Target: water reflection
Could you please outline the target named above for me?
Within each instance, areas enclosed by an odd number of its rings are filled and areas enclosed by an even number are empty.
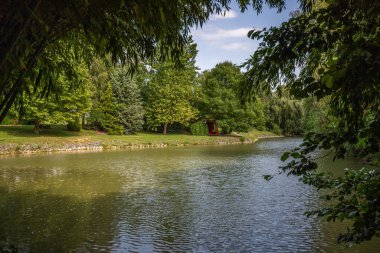
[[[279,155],[285,150],[299,143],[299,139],[284,139],[259,142],[254,145],[245,145],[218,147],[194,147],[77,154],[62,154],[0,159],[0,248],[4,251],[16,248],[22,252],[112,251],[121,252],[291,252],[379,252],[379,240],[347,250],[335,244],[335,237],[338,230],[344,228],[339,224],[326,224],[322,221],[304,217],[302,213],[319,205],[319,195],[313,188],[303,185],[294,177],[276,177],[270,184],[263,180],[262,175],[276,172],[279,164]]]

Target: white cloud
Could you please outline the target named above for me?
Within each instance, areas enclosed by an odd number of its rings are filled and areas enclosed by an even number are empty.
[[[231,51],[237,50],[242,51],[252,51],[253,49],[253,48],[252,44],[239,42],[234,42],[232,43],[221,44],[219,48]]]
[[[193,29],[192,34],[203,40],[210,41],[216,41],[221,39],[238,38],[247,38],[247,33],[253,28],[244,28],[230,29],[230,30],[219,28],[213,27],[210,29],[194,30]]]
[[[192,33],[196,41],[204,46],[208,47],[212,50],[217,49],[223,56],[223,52],[227,54],[236,53],[241,53],[241,54],[249,52],[250,53],[257,49],[259,43],[247,37],[247,33],[254,28],[243,27],[232,29],[225,29],[214,25],[210,25],[201,29],[192,29]]]
[[[224,12],[223,12],[219,14],[215,14],[211,16],[210,20],[214,20],[227,19],[232,19],[238,17],[238,15],[235,11],[231,10],[228,11]]]

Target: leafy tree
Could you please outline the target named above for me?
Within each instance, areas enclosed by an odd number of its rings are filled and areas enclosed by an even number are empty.
[[[67,88],[65,89],[63,94],[59,96],[56,96],[59,102],[60,108],[67,123],[71,125],[77,125],[73,129],[80,130],[81,126],[80,119],[82,119],[82,126],[84,125],[84,121],[92,106],[91,95],[91,90],[90,92],[91,85],[89,81],[89,75],[88,70],[83,64],[78,67],[76,71],[80,75],[80,79],[76,79],[76,82],[64,76],[62,77],[66,83]]]
[[[278,134],[291,135],[299,135],[303,133],[302,124],[303,115],[302,106],[302,102],[299,100],[293,99],[282,91],[280,96],[279,92],[272,93],[267,96],[264,96],[265,100],[265,110],[266,120],[265,124],[268,129]]]
[[[34,122],[34,132],[39,135],[40,131],[40,124],[54,124],[63,123],[63,119],[62,114],[59,110],[60,108],[58,104],[52,99],[47,99],[41,98],[37,96],[33,97],[28,97],[26,94],[24,98],[23,110],[21,118],[24,118],[25,120]]]
[[[92,93],[92,102],[93,104],[88,122],[90,126],[100,130],[105,131],[110,134],[129,134],[142,130],[144,112],[143,111],[142,103],[140,100],[140,90],[136,83],[136,77],[132,79],[126,68],[120,66],[112,67],[106,62],[100,59],[95,59],[90,68],[90,79],[93,86]]]
[[[205,117],[215,118],[218,122],[218,125],[222,128],[224,132],[229,133],[234,130],[244,132],[254,127],[259,128],[264,128],[264,118],[262,104],[260,100],[258,100],[254,103],[248,103],[241,105],[237,92],[238,86],[241,81],[242,77],[239,67],[229,62],[218,63],[212,70],[203,73],[202,77],[200,79],[202,92],[204,96],[203,103],[200,105],[202,113]]]
[[[15,106],[19,112],[20,117],[28,121],[33,121],[35,125],[34,133],[39,133],[41,124],[60,124],[77,122],[79,125],[79,119],[85,115],[91,109],[91,103],[88,79],[87,73],[85,67],[77,70],[81,75],[81,79],[74,83],[63,76],[60,76],[59,79],[61,90],[59,90],[59,96],[56,96],[48,98],[42,98],[40,90],[29,91],[29,93],[23,91],[23,96]]]
[[[190,125],[190,131],[192,135],[207,136],[208,134],[209,133],[207,124],[201,121],[198,121]]]
[[[130,64],[132,70],[136,68],[139,57],[143,59],[152,58],[159,47],[161,56],[164,57],[169,55],[177,62],[184,46],[188,40],[188,36],[190,27],[201,25],[214,13],[220,13],[224,10],[229,8],[229,1],[222,0],[192,1],[194,0],[176,1],[151,0],[141,1],[133,0],[129,1],[119,0],[112,1],[104,0],[59,0],[55,1],[43,0],[32,1],[28,0],[5,0],[0,3],[0,124],[14,102],[30,84],[35,88],[42,84],[45,96],[49,95],[51,91],[58,89],[57,76],[63,73],[72,78],[78,76],[70,64],[80,58],[86,59],[89,64],[95,55],[102,57],[110,53],[113,63],[120,62]],[[268,4],[281,10],[284,6],[284,0],[266,0]],[[263,1],[253,0],[252,4],[255,10],[260,11],[262,7]],[[251,1],[237,0],[242,10],[246,9]]]
[[[112,92],[112,87],[110,79],[110,74],[112,70],[105,62],[99,59],[95,59],[92,64],[89,71],[90,75],[90,81],[93,87],[92,91],[92,102],[93,106],[90,112],[90,116],[88,120],[88,124],[93,127],[100,130],[105,131],[110,134],[116,134],[121,135],[124,131],[124,127],[120,124],[118,108],[117,104]]]
[[[136,78],[131,78],[126,68],[118,67],[112,72],[111,78],[112,92],[115,99],[118,115],[119,122],[124,128],[124,133],[128,134],[137,132],[142,130],[144,122],[144,111],[140,97],[140,90],[136,83]]]
[[[191,43],[187,45],[186,50],[181,58],[182,64],[182,68],[176,68],[174,63],[170,61],[156,62],[153,66],[153,72],[147,84],[146,91],[147,102],[146,103],[146,113],[147,123],[150,129],[156,130],[158,126],[163,126],[163,133],[166,134],[169,125],[175,123],[179,123],[187,126],[191,120],[196,118],[198,113],[196,108],[192,105],[196,99],[197,95],[195,83],[196,72],[195,61],[195,57],[197,52],[195,43]]]
[[[98,125],[100,129],[105,131],[111,135],[122,135],[124,132],[124,128],[122,124],[120,124],[120,115],[118,111],[119,108],[115,99],[112,92],[112,85],[107,85],[102,96],[101,96],[98,104],[100,108],[96,108],[100,120],[99,121]]]
[[[320,189],[329,189],[330,194],[326,195],[326,200],[332,200],[328,207],[308,213],[327,217],[328,220],[353,220],[352,225],[347,232],[339,235],[338,241],[359,242],[371,239],[380,230],[380,171],[356,170],[348,170],[342,178],[316,171],[317,164],[311,153],[318,149],[331,150],[336,158],[345,158],[347,154],[347,146],[361,144],[360,156],[364,157],[373,154],[378,154],[380,146],[380,70],[380,37],[379,26],[380,1],[366,0],[326,0],[325,4],[302,12],[280,26],[261,31],[250,31],[249,37],[262,40],[258,49],[246,63],[245,86],[242,90],[243,96],[247,97],[263,90],[269,91],[277,87],[280,82],[285,82],[291,94],[299,98],[314,96],[319,99],[329,96],[329,111],[336,120],[336,127],[319,133],[308,132],[301,147],[291,152],[286,153],[281,157],[285,160],[290,157],[295,158],[282,168],[285,173],[301,176],[303,182],[313,185]],[[295,73],[298,67],[301,73]]]
[[[302,127],[303,131],[308,132],[317,132],[319,133],[328,131],[330,129],[335,127],[335,120],[329,113],[328,109],[329,97],[326,97],[318,101],[315,97],[309,97],[302,100],[303,115],[302,120]]]

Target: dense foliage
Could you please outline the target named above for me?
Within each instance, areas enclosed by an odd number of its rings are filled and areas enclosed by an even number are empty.
[[[141,100],[140,95],[140,90],[136,82],[136,78],[132,78],[128,73],[127,68],[117,67],[111,75],[111,80],[112,91],[114,98],[116,102],[116,110],[118,113],[119,124],[123,126],[125,135],[126,134],[134,133],[142,130],[144,122],[144,111]]]
[[[81,0],[50,1],[44,0],[5,0],[0,3],[0,123],[7,115],[34,123],[37,133],[41,124],[67,124],[70,130],[79,130],[81,125],[112,134],[128,134],[143,130],[156,130],[162,127],[165,134],[170,124],[179,124],[185,127],[197,121],[210,118],[216,120],[225,133],[236,131],[247,131],[253,128],[291,135],[308,132],[301,147],[283,155],[282,159],[293,158],[283,169],[284,173],[299,175],[304,182],[329,191],[325,198],[331,203],[327,208],[309,212],[333,220],[353,220],[352,228],[338,237],[339,241],[361,242],[372,238],[380,230],[380,174],[378,170],[348,170],[343,178],[318,172],[313,152],[319,149],[332,151],[336,159],[343,158],[352,153],[361,158],[372,159],[379,156],[380,148],[380,24],[380,2],[368,0],[299,0],[301,9],[279,27],[250,32],[248,37],[261,40],[259,48],[245,64],[247,71],[243,74],[238,67],[228,62],[221,63],[197,77],[194,59],[196,50],[189,36],[189,27],[203,24],[211,15],[229,8],[230,1],[220,0],[193,1],[133,0],[129,1]],[[237,0],[243,12],[250,4],[259,13],[264,2],[281,10],[284,6],[284,0]],[[131,78],[129,74],[138,69],[146,71]],[[241,82],[245,84],[238,95],[237,90]],[[205,128],[197,123],[199,128],[196,132],[204,132]],[[249,101],[253,94],[257,99]],[[241,103],[239,95],[245,99]]]
[[[95,59],[91,65],[89,71],[90,75],[90,79],[93,86],[93,91],[91,95],[93,106],[90,112],[90,116],[87,120],[90,127],[98,130],[105,131],[111,134],[121,134],[124,132],[122,127],[118,123],[118,115],[116,103],[112,93],[112,88],[110,80],[110,73],[112,69],[106,65],[103,61],[99,59]]]
[[[204,136],[208,135],[208,127],[205,122],[200,121],[198,121],[190,125],[190,131],[192,135]]]
[[[26,90],[22,93],[22,97],[18,99],[17,104],[15,104],[15,108],[16,113],[20,119],[29,122],[33,122],[35,125],[35,132],[39,133],[41,124],[58,124],[73,123],[75,122],[79,124],[80,119],[87,113],[88,113],[92,105],[90,97],[90,85],[86,69],[82,68],[76,70],[81,74],[81,80],[77,79],[76,82],[68,80],[65,76],[60,76],[58,80],[61,88],[56,95],[48,98],[41,97],[39,90]]]
[[[71,64],[81,57],[90,63],[94,55],[102,58],[109,54],[114,63],[127,63],[133,71],[138,64],[138,60],[150,58],[155,55],[158,47],[162,58],[169,55],[177,62],[187,41],[190,27],[202,25],[214,13],[219,13],[229,7],[230,1],[222,0],[192,0],[178,1],[148,0],[144,1],[134,0],[125,1],[121,0],[110,1],[104,0],[3,0],[0,4],[0,124],[14,102],[29,84],[33,89],[41,86],[43,91],[41,95],[48,96],[58,89],[57,76],[64,73],[71,78],[77,77],[76,73]],[[260,11],[264,1],[238,0],[239,5],[244,11],[251,3],[256,11]],[[268,5],[280,9],[284,7],[284,0],[267,0]]]
[[[337,178],[331,175],[325,175],[316,171],[317,165],[312,152],[319,149],[332,150],[336,159],[347,157],[347,147],[354,145],[357,149],[356,155],[363,157],[379,153],[380,141],[380,70],[380,29],[380,2],[367,0],[328,0],[307,11],[299,13],[280,26],[261,31],[250,31],[249,37],[262,40],[258,49],[246,63],[245,86],[242,93],[246,98],[255,93],[274,90],[280,82],[285,84],[291,95],[301,98],[315,97],[320,100],[328,97],[329,112],[332,119],[327,127],[318,129],[308,126],[309,130],[321,130],[307,134],[301,147],[283,156],[284,161],[290,156],[294,159],[282,170],[289,174],[300,175],[304,182],[315,186],[319,189],[329,189],[333,193],[327,195],[326,199],[331,201],[329,207],[311,213],[326,217],[330,220],[352,220],[353,224],[349,230],[339,236],[338,241],[361,242],[372,238],[380,230],[380,171],[347,171],[346,176]],[[299,67],[300,73],[295,73]],[[322,115],[326,112],[321,110]]]
[[[152,66],[152,73],[148,78],[145,89],[146,95],[146,112],[147,124],[149,129],[156,130],[158,126],[163,126],[163,132],[165,135],[170,124],[179,123],[187,126],[191,120],[196,119],[198,112],[196,108],[193,105],[197,97],[197,89],[195,85],[196,70],[195,63],[195,57],[197,52],[195,44],[189,43],[181,59],[182,64],[182,68],[175,68],[174,63],[168,60],[163,62],[159,61],[155,62]]]
[[[229,133],[232,131],[246,132],[254,127],[259,128],[263,128],[264,122],[262,108],[260,107],[260,103],[247,103],[242,105],[236,91],[238,90],[238,86],[242,79],[242,74],[239,68],[230,62],[225,62],[216,65],[212,70],[203,73],[200,79],[201,88],[204,98],[200,106],[203,115],[207,118],[218,119],[218,125],[222,128],[224,133]]]
[[[302,129],[306,132],[317,132],[319,133],[329,131],[329,129],[333,129],[336,127],[335,120],[333,116],[329,114],[328,106],[329,100],[329,96],[322,99],[318,100],[314,97],[308,97],[310,98],[303,99],[302,102],[303,113],[302,122]]]
[[[82,67],[77,70],[79,74],[78,83],[61,76],[62,88],[57,95],[47,99],[41,96],[38,91],[19,100],[9,117],[17,118],[19,114],[23,123],[35,122],[36,126],[36,134],[40,124],[68,124],[68,129],[77,131],[84,127],[98,130],[111,134],[132,134],[142,130],[149,131],[160,131],[164,133],[168,131],[187,132],[204,135],[208,134],[207,126],[195,131],[190,125],[199,120],[203,121],[208,120],[216,121],[217,126],[222,134],[233,132],[247,132],[255,128],[259,130],[268,130],[278,134],[292,135],[302,133],[301,125],[302,113],[301,102],[286,96],[279,98],[277,93],[259,97],[255,101],[241,104],[237,91],[243,75],[237,66],[229,62],[220,63],[212,69],[201,74],[197,74],[197,69],[195,65],[196,45],[192,43],[188,45],[186,53],[181,57],[182,67],[178,68],[173,61],[168,60],[162,61],[158,59],[152,64],[141,64],[137,73],[132,77],[128,74],[128,69],[119,65],[113,66],[106,60],[95,58],[89,68]],[[313,111],[307,115],[314,115]]]
[[[265,125],[267,129],[273,132],[278,134],[291,135],[301,135],[304,130],[302,127],[303,111],[302,102],[299,100],[292,99],[286,96],[280,96],[276,93],[269,95],[266,99],[265,115],[267,115]]]
[[[110,134],[130,134],[142,130],[144,113],[142,102],[140,98],[140,90],[136,82],[136,80],[129,75],[127,69],[120,66],[113,67],[107,66],[106,62],[96,59],[93,62],[90,68],[90,78],[92,81],[93,89],[91,94],[93,106],[87,118],[88,124],[89,126],[98,130],[105,131]]]

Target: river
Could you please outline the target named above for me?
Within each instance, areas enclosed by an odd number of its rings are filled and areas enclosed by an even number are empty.
[[[64,154],[48,154],[0,158],[0,251],[21,252],[231,252],[380,252],[380,242],[378,238],[358,246],[336,245],[335,236],[345,230],[346,224],[328,223],[318,218],[306,218],[303,213],[323,204],[319,194],[315,189],[302,183],[295,177],[277,176],[268,183],[261,175],[278,172],[282,152],[298,145],[301,140],[297,138],[283,138],[284,139],[263,140],[251,145],[177,147],[173,148]],[[338,173],[345,167],[361,166],[353,160],[333,164],[327,159],[320,164],[325,167],[333,167]]]

